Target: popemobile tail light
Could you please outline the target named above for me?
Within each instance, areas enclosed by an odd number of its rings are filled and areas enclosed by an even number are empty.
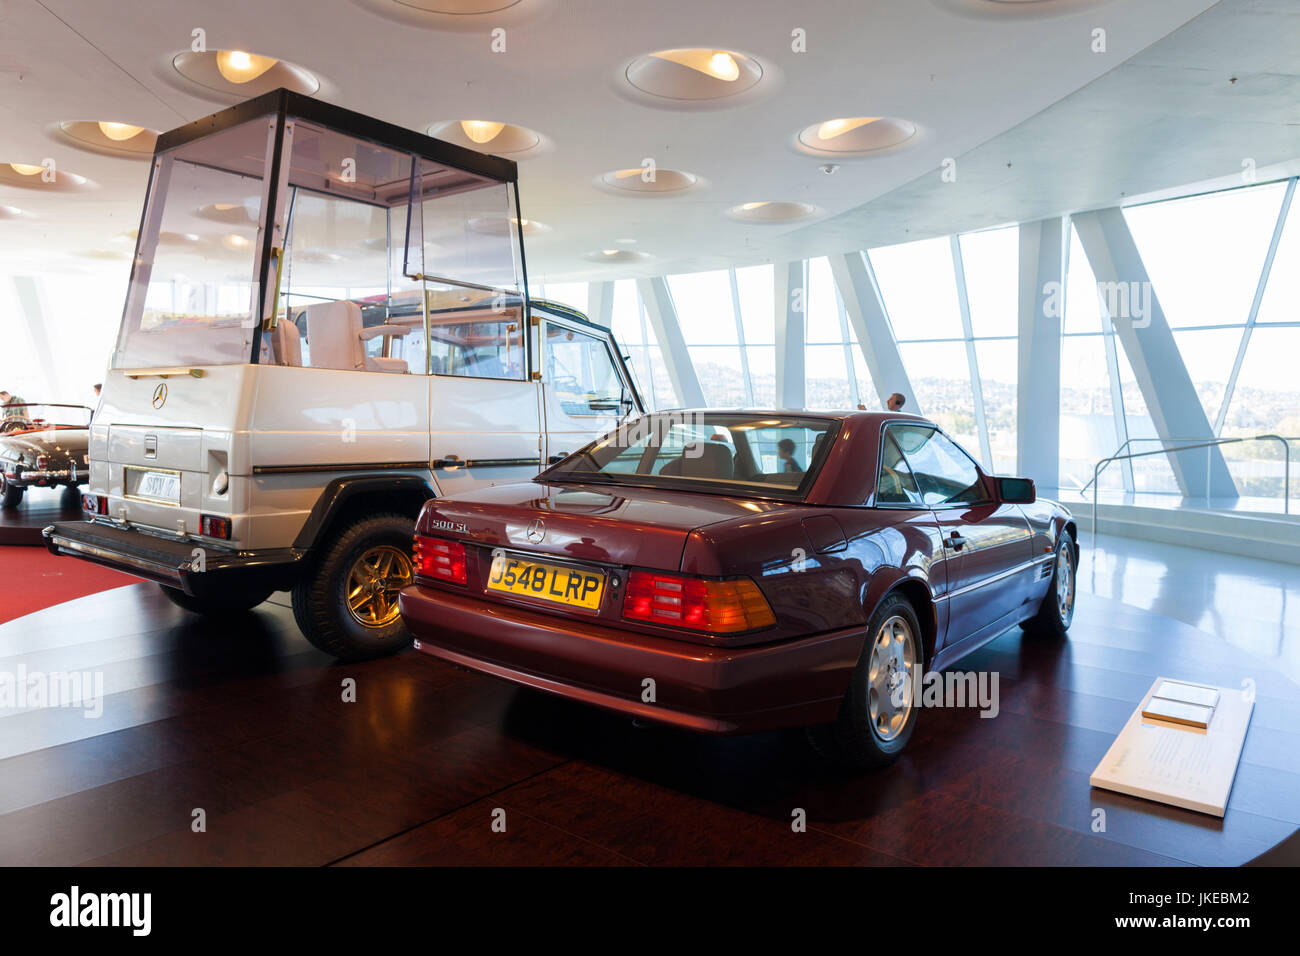
[[[462,585],[467,584],[467,556],[465,546],[463,542],[428,536],[416,535],[414,539],[414,553],[417,575],[440,581]]]
[[[230,518],[223,516],[200,514],[200,535],[228,540],[231,536],[231,523]]]
[[[715,634],[739,633],[774,625],[776,620],[770,606],[755,583],[747,578],[719,580],[649,571],[632,571],[628,578],[623,607],[623,618]]]

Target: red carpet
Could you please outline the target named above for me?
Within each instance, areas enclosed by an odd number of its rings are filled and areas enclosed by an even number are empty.
[[[138,578],[77,559],[52,556],[44,548],[27,546],[0,546],[0,623],[79,597],[137,582]]]

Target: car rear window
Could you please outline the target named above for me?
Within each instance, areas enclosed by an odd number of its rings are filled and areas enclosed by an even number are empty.
[[[538,480],[583,482],[671,487],[715,493],[801,499],[814,482],[839,424],[837,419],[784,415],[706,412],[702,413],[662,413],[643,417],[590,444],[542,473]]]

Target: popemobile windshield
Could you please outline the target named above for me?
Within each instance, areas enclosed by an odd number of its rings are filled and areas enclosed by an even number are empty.
[[[85,521],[47,527],[48,548],[149,577],[189,611],[230,613],[257,605],[275,590],[292,589],[295,615],[309,641],[339,657],[366,657],[407,645],[395,593],[412,579],[411,531],[420,506],[430,497],[533,476],[547,461],[576,449],[643,409],[613,336],[571,308],[528,298],[516,165],[284,90],[276,90],[158,137],[121,327],[90,438]]]

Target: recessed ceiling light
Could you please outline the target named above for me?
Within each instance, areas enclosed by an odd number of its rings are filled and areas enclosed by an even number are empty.
[[[636,167],[609,171],[597,178],[596,183],[610,191],[628,194],[656,196],[682,192],[703,185],[701,178],[692,173],[681,170],[653,167]]]
[[[237,234],[227,234],[221,238],[221,243],[224,247],[233,251],[241,251],[248,248],[251,244],[251,240],[244,236]]]
[[[917,133],[916,125],[904,119],[875,117],[831,118],[804,128],[796,135],[796,145],[804,152],[820,156],[850,157],[867,155],[897,148],[911,140]]]
[[[252,210],[257,208],[260,200],[252,199],[245,203],[212,203],[201,207],[195,211],[196,215],[204,219],[232,225],[242,225],[255,224],[256,218]]]
[[[519,4],[522,0],[394,0],[399,4],[432,13],[459,16],[473,16],[500,12]]]
[[[535,236],[552,231],[551,227],[538,221],[525,218],[519,219],[512,217],[485,217],[470,219],[467,225],[471,230],[482,234],[493,235],[509,235],[520,230],[526,236]]]
[[[820,124],[817,135],[820,140],[830,140],[868,124],[879,121],[880,117],[858,117],[860,118],[837,119],[829,120]]]
[[[498,121],[482,120],[455,120],[433,124],[428,129],[429,135],[461,146],[502,156],[519,159],[543,150],[549,144],[541,134],[527,128]]]
[[[693,105],[735,97],[753,88],[764,78],[764,68],[756,59],[736,51],[712,48],[675,48],[650,53],[635,58],[625,68],[624,77],[633,89],[650,98],[667,101],[656,105],[682,104]]]
[[[152,155],[157,137],[156,131],[141,126],[113,121],[67,121],[59,124],[56,130],[78,147],[105,154],[138,158],[147,158]]]
[[[0,219],[10,219],[25,218],[28,214],[18,207],[7,205],[0,205]]]
[[[171,63],[177,74],[197,86],[228,99],[247,99],[282,87],[292,91],[308,95],[314,95],[320,88],[320,81],[304,68],[290,62],[241,50],[221,50],[200,52],[186,51],[175,56]]]
[[[811,204],[794,201],[753,201],[734,206],[727,212],[730,217],[741,221],[765,224],[777,224],[791,222],[811,217],[819,211],[817,207]]]
[[[245,84],[263,75],[279,63],[276,59],[249,53],[241,50],[223,50],[216,53],[216,64],[219,72],[228,81],[235,84]]]
[[[504,123],[480,120],[461,120],[460,126],[467,137],[477,144],[484,144],[489,142],[501,133],[505,127]]]
[[[740,68],[735,56],[728,51],[700,49],[676,49],[662,51],[650,54],[650,56],[685,66],[725,82],[734,82],[740,78]]]
[[[583,258],[589,261],[608,263],[625,263],[646,261],[652,257],[647,253],[626,249],[616,249],[609,248],[586,254]]]
[[[100,121],[96,124],[105,137],[115,142],[122,142],[130,139],[143,131],[143,127],[118,122]]]
[[[10,186],[27,189],[61,192],[74,191],[86,188],[93,188],[93,183],[85,177],[65,170],[52,164],[47,172],[46,166],[24,163],[0,163],[0,185]]]

